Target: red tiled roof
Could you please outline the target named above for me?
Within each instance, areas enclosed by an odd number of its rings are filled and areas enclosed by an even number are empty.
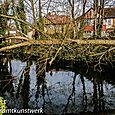
[[[115,7],[111,7],[113,8],[104,8],[104,17],[107,18],[115,18]]]
[[[84,26],[84,31],[93,31],[93,29],[94,31],[93,26]]]
[[[69,22],[70,21],[70,17],[65,15],[63,15],[51,14],[49,13],[46,17],[51,23],[56,24],[64,24]]]
[[[111,18],[115,18],[115,7],[110,7],[112,8],[104,8],[104,18],[107,19]],[[85,14],[80,16],[81,17],[79,17],[76,19],[83,18],[84,15],[84,17],[86,19],[93,19],[94,18],[93,13],[94,9],[92,8],[90,8]],[[97,13],[98,13],[98,12],[97,11]]]
[[[85,29],[83,30],[89,32],[94,30],[94,27],[92,26],[87,25],[86,27],[85,25],[83,29]],[[106,31],[106,25],[102,25],[102,30],[105,31]]]

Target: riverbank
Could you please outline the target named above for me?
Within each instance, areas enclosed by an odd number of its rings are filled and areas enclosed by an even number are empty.
[[[40,59],[38,60],[42,60],[41,63],[46,63],[50,65],[51,66],[56,59],[56,61],[61,60],[70,61],[74,63],[78,62],[82,62],[86,64],[89,67],[91,64],[95,71],[96,70],[103,71],[103,69],[102,68],[106,66],[113,66],[113,64],[115,61],[115,40],[103,40],[99,39],[93,40],[85,39],[87,40],[76,40],[68,39],[62,40],[58,39],[44,40],[31,40],[27,38],[18,36],[16,37],[10,37],[6,40],[10,39],[11,40],[11,44],[10,42],[5,42],[6,46],[2,46],[4,47],[0,48],[0,52],[6,53],[11,53],[11,55],[16,55],[20,58],[25,57],[25,59],[36,57]],[[16,43],[13,41],[16,40]]]

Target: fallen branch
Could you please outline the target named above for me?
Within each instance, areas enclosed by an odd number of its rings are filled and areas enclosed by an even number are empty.
[[[22,39],[27,41],[22,43],[21,43],[10,46],[7,46],[0,49],[0,52],[7,50],[11,50],[12,49],[21,47],[31,45],[33,44],[38,45],[61,45],[62,43],[62,41],[58,39],[44,40],[31,40],[25,37],[15,36],[17,37],[12,37],[7,39],[15,39],[13,38],[18,39]],[[86,45],[90,44],[95,45],[101,45],[99,44],[104,45],[115,45],[115,40],[76,40],[68,39],[70,40],[65,40],[64,39],[63,44],[71,44],[75,43],[79,45]],[[110,49],[111,50],[115,50],[115,46],[114,48]]]
[[[115,45],[115,40],[98,40],[100,39],[96,40],[77,40],[79,39],[75,40],[71,39],[67,39],[63,41],[63,45],[65,43],[71,43],[69,44],[75,43],[79,45],[85,44],[84,45],[92,44],[93,46],[93,44],[96,45]],[[61,44],[62,42],[62,40],[57,39],[43,40],[35,40],[29,39],[26,37],[17,36],[13,37],[9,37],[5,39],[20,39],[30,41],[34,41],[35,44],[41,44],[48,45],[55,44],[53,45],[57,44]]]
[[[7,46],[2,48],[0,48],[0,52],[8,50],[10,50],[21,47],[31,45],[31,43],[29,42],[23,42],[25,43],[16,44],[11,46]]]
[[[5,38],[6,40],[13,39],[26,40],[26,41],[31,40],[29,38],[20,36],[16,36],[12,37],[9,37]]]
[[[51,60],[49,63],[51,66],[52,63],[56,58],[58,54],[62,48],[63,47],[60,47],[53,58]]]
[[[102,39],[94,40],[76,40],[68,39],[67,41],[72,43],[83,44],[87,45],[88,44],[101,45],[115,45],[115,40],[100,40]]]

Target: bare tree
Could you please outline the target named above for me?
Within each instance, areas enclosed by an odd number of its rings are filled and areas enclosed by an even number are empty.
[[[99,1],[95,0],[94,1],[94,36],[99,37],[101,37],[101,33],[103,21],[103,14],[104,4],[104,0],[97,0]]]

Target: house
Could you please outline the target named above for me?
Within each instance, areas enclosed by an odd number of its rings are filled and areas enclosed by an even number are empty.
[[[44,29],[47,34],[52,34],[52,35],[57,33],[60,34],[65,34],[71,27],[71,23],[72,25],[70,17],[66,15],[59,15],[54,12],[53,13],[49,13],[45,16],[44,17],[44,27],[45,25]]]
[[[20,34],[17,29],[16,27],[9,27],[5,34],[9,36],[13,36],[11,37],[15,36],[19,36]]]
[[[104,8],[104,22],[106,25],[107,30],[109,28],[115,28],[115,7],[111,8]]]
[[[12,36],[16,36],[17,32],[15,28],[11,28],[9,31],[9,35]]]
[[[110,7],[112,8],[104,8],[103,12],[103,16],[101,17],[103,17],[102,32],[102,36],[106,36],[107,35],[107,31],[110,32],[108,30],[112,31],[110,30],[115,29],[115,7]],[[85,14],[77,18],[76,22],[78,23],[78,27],[80,27],[80,23],[79,23],[82,19],[82,17],[84,22],[83,29],[84,33],[90,34],[87,36],[90,37],[93,35],[94,27],[94,18],[95,20],[94,15],[94,9],[92,8],[90,8]]]

